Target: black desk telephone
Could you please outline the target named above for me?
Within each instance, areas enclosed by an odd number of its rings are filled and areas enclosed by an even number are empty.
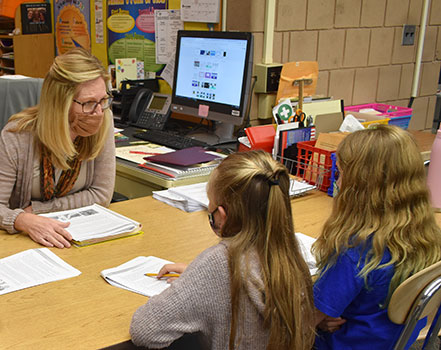
[[[154,92],[148,89],[140,89],[136,95],[130,108],[129,115],[129,123],[134,126],[152,130],[163,130],[170,114],[171,96]]]

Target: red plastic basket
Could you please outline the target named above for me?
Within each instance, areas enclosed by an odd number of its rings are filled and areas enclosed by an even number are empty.
[[[297,143],[298,152],[297,159],[297,171],[296,176],[302,178],[309,183],[315,185],[322,191],[327,191],[331,183],[330,179],[331,177],[332,161],[331,156],[334,152],[321,149],[314,147],[316,142],[317,141],[305,141]]]

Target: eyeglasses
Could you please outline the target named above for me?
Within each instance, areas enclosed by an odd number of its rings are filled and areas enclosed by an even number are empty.
[[[96,109],[98,105],[100,105],[102,110],[104,110],[110,107],[113,99],[113,95],[108,95],[102,99],[98,102],[93,101],[81,102],[73,98],[73,102],[80,104],[82,108],[83,113],[88,114],[92,114]]]
[[[208,212],[208,217],[210,225],[213,230],[215,229],[215,223],[214,214],[218,209],[217,207],[213,212],[209,213]]]

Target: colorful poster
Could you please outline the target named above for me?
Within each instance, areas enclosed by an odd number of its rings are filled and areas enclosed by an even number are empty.
[[[119,0],[108,0],[108,16],[107,21],[109,49],[108,50],[110,63],[115,65],[115,60],[119,58],[136,58],[136,60],[144,62],[144,68],[145,72],[159,72],[165,65],[156,63],[155,28],[155,10],[162,10],[168,8],[168,0],[133,0],[129,1]]]
[[[88,50],[91,48],[90,37],[90,0],[55,0],[54,11],[55,24],[56,46],[57,54],[62,54],[74,47],[82,47]]]

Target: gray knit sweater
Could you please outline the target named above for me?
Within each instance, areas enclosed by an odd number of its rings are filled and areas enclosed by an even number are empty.
[[[203,252],[190,264],[182,275],[172,283],[170,287],[159,295],[153,297],[136,311],[133,317],[130,329],[132,340],[136,345],[151,348],[165,348],[185,333],[201,332],[206,348],[228,350],[231,316],[231,305],[230,284],[226,244],[222,242]],[[245,322],[241,322],[237,332],[236,341],[236,349],[266,349],[269,333],[263,326],[263,313],[264,309],[262,289],[262,283],[258,261],[256,256],[252,256],[250,260],[250,281],[247,285],[247,294],[241,296],[240,302]]]
[[[16,122],[10,122],[2,129],[0,138],[0,228],[12,233],[17,232],[14,227],[15,218],[22,212],[24,208],[32,204],[33,213],[39,213],[72,209],[97,203],[108,207],[114,191],[115,173],[115,151],[113,125],[112,120],[105,145],[96,159],[86,162],[86,182],[83,190],[63,197],[43,202],[31,200],[33,165],[35,154],[33,133],[27,132],[10,132],[9,130],[16,126]]]

